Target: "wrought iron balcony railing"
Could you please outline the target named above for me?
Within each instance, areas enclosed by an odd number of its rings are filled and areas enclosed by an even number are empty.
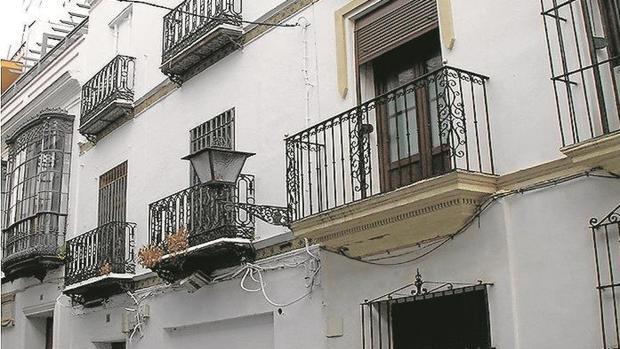
[[[122,116],[131,111],[133,107],[134,93],[134,74],[135,62],[133,57],[118,55],[98,72],[88,81],[82,86],[81,105],[80,132],[84,134],[95,135]]]
[[[486,90],[487,77],[452,67],[443,67],[386,93],[291,136],[286,139],[287,178],[288,203],[293,221],[404,186],[425,178],[436,176],[458,169],[475,172],[493,174],[494,168]]]
[[[183,228],[188,234],[188,242],[190,246],[194,246],[221,238],[231,238],[238,237],[253,239],[255,218],[244,211],[237,209],[232,210],[224,206],[227,202],[254,203],[254,176],[241,174],[234,189],[228,188],[216,188],[203,184],[198,184],[154,202],[149,205],[149,213],[150,243],[165,247],[164,241],[167,237]]]
[[[66,242],[65,281],[66,286],[87,280],[91,278],[111,274],[130,274],[135,272],[134,251],[135,244],[134,237],[136,224],[128,222],[111,222],[71,239]]]
[[[563,146],[567,146],[610,133],[620,129],[620,96],[618,90],[620,75],[620,5],[615,1],[573,0],[562,1],[550,0],[541,0],[542,13],[549,54],[549,61],[561,138]]]
[[[165,62],[194,43],[204,35],[219,25],[226,24],[240,25],[242,4],[242,0],[186,0],[163,17],[163,31],[162,62]]]
[[[31,266],[25,265],[30,260],[40,262],[47,261],[52,264],[62,264],[59,254],[64,241],[65,233],[64,229],[65,225],[66,216],[61,214],[51,213],[41,213],[34,216],[19,221],[8,227],[2,231],[3,249],[2,268],[6,275],[11,274],[17,269],[30,268],[28,267],[36,268],[35,264]],[[45,267],[41,265],[40,267],[43,271]]]

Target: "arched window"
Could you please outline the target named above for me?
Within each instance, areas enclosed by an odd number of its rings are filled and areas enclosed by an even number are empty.
[[[54,109],[41,112],[31,121],[24,125],[7,140],[9,152],[6,173],[6,200],[3,235],[3,263],[10,259],[44,255],[57,256],[59,246],[63,244],[66,227],[66,217],[68,209],[68,195],[72,137],[73,117],[62,111]]]

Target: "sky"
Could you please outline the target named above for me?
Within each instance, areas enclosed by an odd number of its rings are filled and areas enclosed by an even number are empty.
[[[37,25],[43,24],[50,20],[58,21],[60,19],[67,19],[66,10],[74,7],[77,0],[2,0],[3,4],[2,11],[0,11],[0,58],[9,58],[20,45],[24,26],[32,23],[36,20]]]

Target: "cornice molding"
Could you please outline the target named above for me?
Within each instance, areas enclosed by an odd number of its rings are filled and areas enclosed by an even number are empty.
[[[29,306],[27,306],[23,308],[23,312],[26,317],[31,317],[44,316],[49,314],[49,313],[54,311],[55,303],[57,302],[53,301],[43,303]]]

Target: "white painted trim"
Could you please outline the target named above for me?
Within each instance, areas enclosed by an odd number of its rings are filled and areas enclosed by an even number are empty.
[[[252,245],[251,240],[243,238],[221,238],[211,241],[188,248],[187,250],[176,253],[163,255],[161,259],[162,260],[168,259],[174,256],[184,255],[192,252],[201,250],[207,247],[227,242],[230,243],[243,244]]]
[[[133,279],[134,275],[134,274],[111,273],[106,275],[91,278],[87,280],[73,284],[64,288],[64,292],[68,291],[87,285],[111,278],[118,279],[123,279],[128,280]]]
[[[235,320],[266,316],[273,315],[273,311],[267,311],[265,312],[261,312],[245,315],[229,317],[221,317],[217,319],[210,321],[203,321],[199,322],[187,323],[171,326],[164,326],[163,329],[167,332],[172,332],[186,330],[195,327],[218,323],[225,321]]]
[[[53,312],[55,307],[56,301],[51,301],[43,303],[25,307],[22,310],[26,317],[41,317],[47,315],[51,312]]]
[[[109,22],[108,25],[111,29],[115,29],[118,26],[122,24],[126,21],[130,19],[133,13],[133,4],[129,4],[129,5],[125,7],[122,11]]]

